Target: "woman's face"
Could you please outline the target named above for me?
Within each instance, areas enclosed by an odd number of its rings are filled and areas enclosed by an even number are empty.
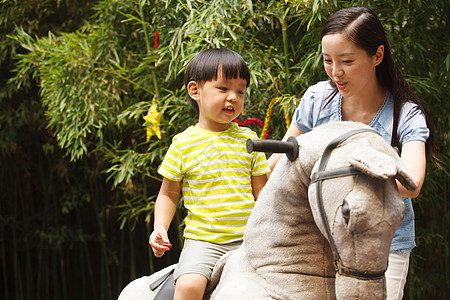
[[[379,88],[376,77],[375,68],[382,61],[384,50],[382,44],[375,55],[371,56],[363,49],[358,47],[341,33],[326,34],[322,39],[322,51],[325,70],[328,75],[336,84],[343,98],[364,96],[373,91],[374,88]]]

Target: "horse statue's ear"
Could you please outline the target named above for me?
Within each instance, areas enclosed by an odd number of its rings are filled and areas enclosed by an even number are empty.
[[[351,165],[362,172],[376,178],[384,179],[395,178],[407,189],[411,191],[416,190],[416,185],[413,179],[408,172],[398,155],[390,156],[371,147],[361,145],[353,151],[349,159]]]

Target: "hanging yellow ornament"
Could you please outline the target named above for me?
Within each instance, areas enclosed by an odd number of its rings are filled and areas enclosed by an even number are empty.
[[[267,139],[268,135],[268,131],[269,125],[271,118],[274,104],[278,102],[280,98],[276,97],[270,101],[269,106],[266,112],[266,115],[263,128],[260,137],[260,139]],[[284,114],[286,125],[286,129],[289,129],[290,123],[289,113],[287,108],[283,103],[282,106],[284,110]]]
[[[269,125],[270,122],[273,109],[273,106],[276,101],[278,101],[278,97],[275,97],[270,101],[269,106],[266,112],[266,118],[265,116],[264,126],[260,135],[260,139],[267,139],[267,137],[266,135],[268,131]]]
[[[162,114],[160,114],[157,110],[156,98],[153,98],[151,107],[150,108],[146,116],[143,117],[146,122],[148,123],[147,128],[147,141],[150,141],[151,137],[155,133],[158,138],[161,139],[161,134],[159,125]]]

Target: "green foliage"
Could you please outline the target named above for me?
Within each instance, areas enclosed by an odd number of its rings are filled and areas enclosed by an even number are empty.
[[[131,279],[176,260],[182,241],[178,241],[169,257],[154,261],[145,241],[151,229],[153,206],[161,180],[156,171],[174,135],[195,123],[197,118],[188,104],[183,77],[187,64],[196,53],[209,47],[225,47],[237,51],[247,61],[251,71],[251,80],[241,121],[251,116],[264,120],[270,101],[277,97],[269,127],[270,138],[281,139],[286,129],[284,110],[291,116],[308,86],[326,78],[322,65],[319,33],[326,18],[341,7],[367,5],[377,12],[387,32],[395,59],[413,88],[429,109],[437,128],[437,154],[442,159],[443,170],[430,166],[421,196],[415,200],[418,248],[413,251],[406,292],[409,299],[446,298],[449,289],[448,236],[448,138],[449,118],[448,113],[450,49],[448,35],[447,15],[450,3],[437,0],[405,1],[268,0],[264,1],[219,0],[203,1],[181,0],[114,0],[96,1],[28,0],[0,2],[1,57],[0,94],[0,145],[1,177],[7,201],[2,201],[0,240],[2,244],[2,273],[16,279],[27,273],[23,286],[5,282],[3,295],[8,299],[10,295],[43,298],[73,298],[110,298]],[[154,97],[163,117],[160,124],[162,140],[154,136],[147,142],[145,117]],[[180,240],[183,211],[179,211],[170,232],[174,240]],[[38,272],[55,286],[31,280]],[[80,272],[65,271],[64,264],[80,264]],[[154,36],[159,31],[159,47],[155,49]],[[68,253],[77,253],[77,259],[68,259]],[[69,286],[79,281],[80,288]]]

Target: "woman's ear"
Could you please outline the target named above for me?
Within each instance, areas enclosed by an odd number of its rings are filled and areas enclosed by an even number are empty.
[[[375,62],[374,60],[375,66],[378,66],[382,61],[384,57],[384,45],[380,45],[377,50],[374,57],[375,57]]]
[[[199,84],[195,81],[190,81],[187,85],[187,90],[190,97],[195,100],[199,100],[199,92],[200,94],[199,88]]]

